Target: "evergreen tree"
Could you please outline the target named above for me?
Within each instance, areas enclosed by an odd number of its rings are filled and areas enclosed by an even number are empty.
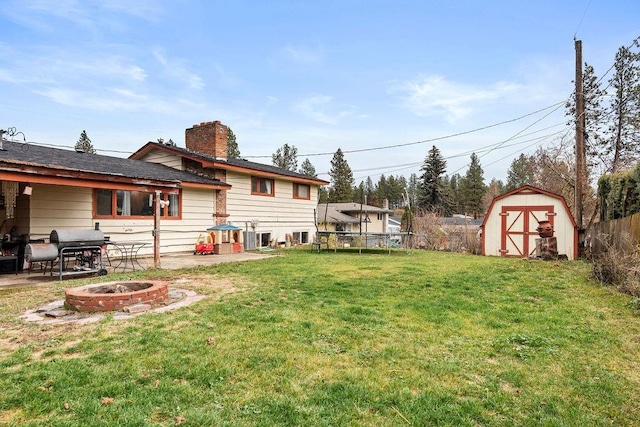
[[[444,158],[437,147],[433,146],[429,151],[421,168],[422,174],[420,180],[419,200],[418,203],[420,208],[429,211],[438,213],[442,215],[448,215],[450,210],[449,202],[446,197],[445,183],[443,178],[446,171],[446,162]]]
[[[92,154],[97,153],[92,144],[92,143],[85,130],[83,130],[80,135],[80,137],[74,147],[76,151],[81,152]]]
[[[274,166],[278,167],[287,171],[294,172],[296,171],[298,165],[297,156],[298,149],[292,145],[291,146],[285,143],[282,147],[278,148],[272,156],[272,162]]]
[[[331,168],[329,172],[330,178],[332,184],[329,193],[329,202],[349,202],[353,200],[353,192],[354,180],[352,171],[344,157],[342,150],[339,148],[334,155],[331,161]]]
[[[596,75],[593,67],[585,63],[583,74],[583,88],[585,133],[586,159],[589,169],[597,168],[601,171],[609,170],[610,163],[604,154],[603,147],[607,145],[606,139],[607,129],[603,101],[605,94],[600,85],[600,80]],[[576,124],[575,89],[572,97],[570,97],[566,105],[567,110],[565,114],[570,117],[568,125],[573,128]]]
[[[312,163],[310,162],[308,158],[306,158],[302,164],[300,168],[299,173],[313,178],[317,178],[317,175],[316,170]]]
[[[484,213],[485,209],[484,202],[484,197],[486,193],[486,186],[484,183],[483,170],[476,154],[472,153],[471,158],[471,162],[467,171],[464,179],[461,184],[460,192],[464,201],[463,206],[464,206],[465,214],[472,214],[474,218],[476,218]]]
[[[241,156],[237,143],[236,136],[230,127],[228,128],[227,135],[227,158],[240,158]]]
[[[375,201],[372,200],[369,204],[377,206],[382,208],[383,201],[388,198],[388,192],[389,190],[388,185],[388,181],[384,174],[381,174],[377,184],[376,190]]]
[[[327,188],[323,186],[320,186],[318,192],[318,203],[320,204],[324,204],[328,202],[329,196],[329,192]]]
[[[372,204],[370,203],[375,202],[377,191],[377,189],[372,180],[370,177],[367,177],[364,188],[364,193],[366,196],[367,204]]]
[[[451,203],[452,212],[460,214],[464,212],[464,201],[460,190],[461,182],[464,179],[458,173],[454,173],[448,180],[448,192]]]
[[[388,195],[389,199],[389,207],[394,210],[403,206],[403,200],[405,193],[407,185],[407,181],[405,177],[401,175],[395,177],[391,176],[388,181],[389,193]]]
[[[640,145],[640,53],[636,53],[625,47],[621,47],[616,55],[614,64],[615,72],[610,81],[610,85],[615,91],[609,108],[614,121],[610,124],[609,131],[610,137],[608,146],[603,147],[611,162],[611,172],[615,172],[628,167],[638,159],[638,149]]]
[[[535,185],[535,161],[529,157],[521,153],[520,156],[513,160],[507,173],[507,178],[506,189],[510,191],[525,185]]]

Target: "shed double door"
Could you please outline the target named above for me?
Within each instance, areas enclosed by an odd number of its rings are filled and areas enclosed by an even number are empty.
[[[503,206],[500,214],[501,218],[500,255],[507,257],[516,257],[527,258],[535,255],[536,248],[535,241],[539,236],[537,230],[539,221],[548,220],[553,227],[555,215],[553,205],[547,205],[543,206]]]

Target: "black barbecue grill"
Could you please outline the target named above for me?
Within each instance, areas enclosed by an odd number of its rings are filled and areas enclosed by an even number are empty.
[[[102,263],[102,248],[106,242],[102,230],[88,229],[64,229],[62,230],[53,230],[50,234],[49,243],[38,243],[28,244],[25,249],[25,259],[30,266],[32,262],[51,263],[52,267],[54,262],[58,259],[60,280],[65,276],[69,275],[97,273],[104,276],[107,272]],[[73,266],[69,268],[70,261],[74,261]]]

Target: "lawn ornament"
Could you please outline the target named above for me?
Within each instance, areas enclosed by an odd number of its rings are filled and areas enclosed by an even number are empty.
[[[541,220],[536,230],[541,238],[535,239],[536,243],[536,255],[544,260],[558,259],[557,239],[553,236],[554,232],[553,225],[547,220]]]
[[[550,222],[551,221],[545,220],[541,220],[538,224],[538,228],[535,230],[538,232],[539,236],[543,238],[552,237],[554,233],[554,231],[553,227]]]
[[[215,237],[213,233],[201,233],[198,237],[196,241],[195,247],[194,254],[206,255],[214,253],[214,249]]]

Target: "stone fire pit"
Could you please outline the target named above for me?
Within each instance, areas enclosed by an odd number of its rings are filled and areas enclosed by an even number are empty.
[[[141,304],[151,306],[167,301],[169,292],[167,283],[163,281],[116,281],[112,282],[93,284],[65,290],[66,299],[64,305],[66,309],[82,312],[122,311],[129,307]]]

